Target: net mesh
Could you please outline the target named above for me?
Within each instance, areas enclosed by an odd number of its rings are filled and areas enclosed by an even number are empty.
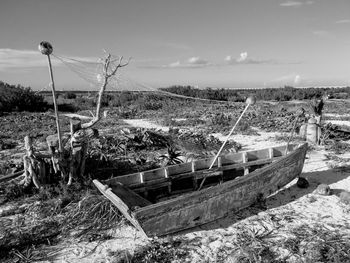
[[[107,87],[109,90],[126,91],[158,91],[158,89],[147,85],[142,84],[132,80],[124,74],[124,67],[119,67],[116,73],[113,76],[113,72],[120,64],[124,64],[127,62],[125,59],[121,59],[121,57],[110,55],[109,63],[108,67],[105,67],[105,59],[96,59],[96,61],[90,60],[90,61],[71,58],[60,56],[54,53],[53,57],[54,56],[58,59],[72,71],[91,85],[96,88],[100,88],[103,83],[105,74],[111,75],[108,79]]]
[[[105,59],[94,59],[86,60],[66,57],[55,54],[51,54],[59,60],[72,71],[95,88],[99,89],[103,83],[104,77],[106,73],[110,75],[115,68],[121,63],[122,64],[126,63],[127,61],[118,56],[110,55],[109,65],[105,74]],[[186,99],[190,99],[206,101],[216,101],[222,103],[224,102],[210,99],[192,97],[171,93],[134,80],[126,75],[125,72],[124,67],[120,67],[115,74],[108,78],[108,82],[107,87],[108,90],[121,91],[146,92],[155,93],[159,95],[181,98]]]

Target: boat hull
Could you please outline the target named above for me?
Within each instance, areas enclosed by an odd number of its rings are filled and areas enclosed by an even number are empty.
[[[163,236],[211,222],[224,217],[228,214],[247,207],[255,203],[259,199],[264,198],[274,193],[300,175],[302,171],[307,148],[307,144],[303,144],[292,152],[274,162],[252,172],[244,176],[204,189],[185,194],[175,198],[157,203],[131,209],[128,213],[137,223],[137,227],[142,229],[147,236]]]

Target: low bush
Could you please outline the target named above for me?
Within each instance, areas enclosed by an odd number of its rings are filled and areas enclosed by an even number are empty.
[[[77,97],[75,93],[71,91],[67,91],[69,92],[64,93],[64,98],[67,99],[76,99],[76,97]]]
[[[32,111],[30,112],[39,111],[46,111],[48,108],[48,104],[44,101],[44,97],[34,92],[29,88],[25,88],[19,85],[15,86],[16,85],[11,85],[0,81],[0,112],[24,111]]]

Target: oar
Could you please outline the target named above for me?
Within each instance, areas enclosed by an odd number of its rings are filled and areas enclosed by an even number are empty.
[[[251,96],[247,98],[246,103],[247,104],[245,108],[238,119],[228,135],[218,152],[215,157],[209,168],[209,171],[213,167],[217,159],[221,153],[223,149],[233,132],[236,127],[240,121],[246,111],[249,107],[249,106],[255,104],[256,102],[256,98],[253,96]],[[198,191],[201,190],[202,187],[206,179],[207,175],[205,175],[198,189]]]
[[[293,137],[295,128],[297,123],[299,119],[299,117],[303,116],[305,111],[303,108],[299,108],[296,113],[297,115],[294,122],[290,137],[289,138],[287,142],[285,153],[286,156],[288,152],[288,150],[289,144]]]

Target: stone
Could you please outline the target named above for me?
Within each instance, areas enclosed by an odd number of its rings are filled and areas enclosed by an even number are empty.
[[[314,191],[315,194],[328,196],[329,195],[331,194],[331,190],[329,186],[326,184],[321,184],[319,185],[318,185],[316,189]]]
[[[300,188],[307,188],[309,187],[309,183],[306,178],[302,177],[299,177],[297,182],[297,186]]]
[[[345,204],[350,205],[350,192],[346,191],[344,191],[340,193],[339,197],[341,202]]]

